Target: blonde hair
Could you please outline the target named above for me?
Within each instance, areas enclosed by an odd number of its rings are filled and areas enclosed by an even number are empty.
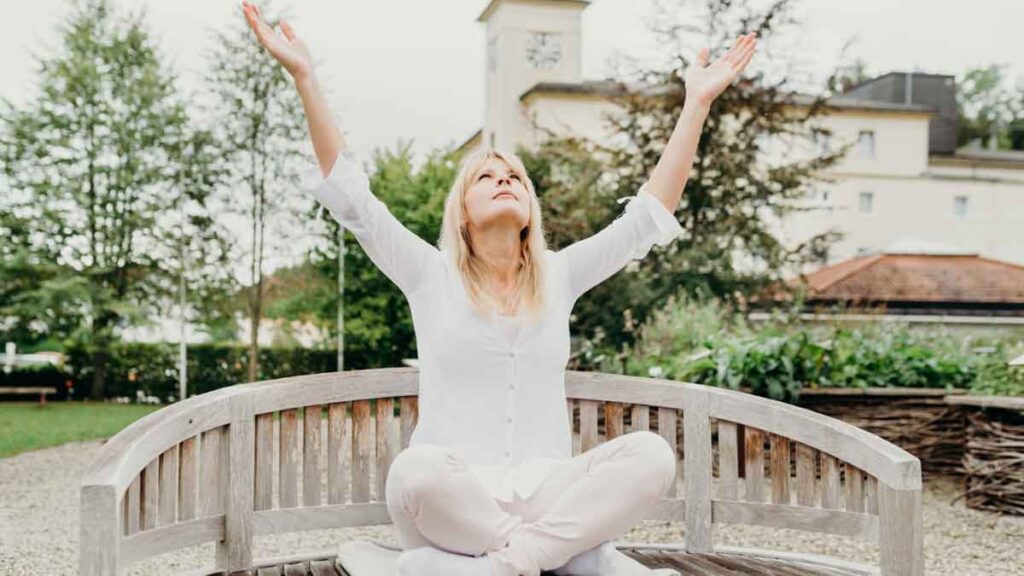
[[[440,236],[438,243],[440,249],[448,253],[461,277],[472,304],[478,312],[485,314],[505,308],[507,304],[518,304],[517,313],[525,307],[527,316],[536,319],[542,312],[545,304],[544,291],[545,270],[544,256],[547,246],[543,231],[540,205],[533,185],[520,158],[514,154],[493,149],[485,149],[469,156],[463,160],[460,170],[446,198]],[[487,269],[474,250],[471,240],[465,203],[465,192],[473,183],[473,178],[488,160],[493,158],[504,161],[521,180],[528,192],[530,211],[527,224],[520,233],[520,265],[513,288],[505,303],[490,295],[482,286]]]

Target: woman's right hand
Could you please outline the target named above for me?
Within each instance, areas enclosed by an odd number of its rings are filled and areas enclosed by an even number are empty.
[[[275,32],[263,19],[259,8],[247,1],[243,0],[242,5],[246,19],[259,41],[282,65],[292,77],[296,81],[309,77],[314,69],[311,54],[302,40],[298,38],[291,26],[284,20],[280,20],[280,29],[283,34]]]

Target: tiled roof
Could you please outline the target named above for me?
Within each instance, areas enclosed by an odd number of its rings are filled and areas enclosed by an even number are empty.
[[[878,303],[1007,304],[1024,305],[1024,267],[973,255],[878,254],[855,258],[819,270],[805,277],[809,290],[809,301]]]

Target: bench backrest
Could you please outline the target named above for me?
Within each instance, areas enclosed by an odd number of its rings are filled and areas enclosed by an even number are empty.
[[[180,548],[216,541],[218,568],[232,570],[251,567],[253,536],[295,531],[391,523],[383,499],[386,474],[392,460],[407,444],[417,420],[417,369],[395,368],[312,375],[235,386],[197,396],[161,409],[132,424],[106,443],[99,459],[81,485],[81,575],[114,575],[136,561]],[[567,411],[577,434],[573,452],[579,453],[622,433],[649,429],[662,435],[676,450],[680,477],[650,518],[686,522],[686,550],[697,552],[712,551],[712,523],[741,523],[815,531],[877,541],[884,575],[923,575],[920,461],[887,441],[841,421],[794,406],[734,391],[671,381],[596,373],[566,372]]]

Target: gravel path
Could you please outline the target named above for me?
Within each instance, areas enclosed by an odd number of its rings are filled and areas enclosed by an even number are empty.
[[[78,536],[78,485],[85,468],[95,459],[102,441],[76,443],[35,451],[0,460],[0,575],[49,574],[77,574]],[[937,576],[979,576],[983,575],[1024,576],[1024,563],[1019,552],[1024,549],[1024,518],[965,509],[962,500],[950,505],[959,492],[959,484],[945,479],[928,482],[924,496],[926,574]],[[816,553],[869,563],[879,560],[873,545],[837,537],[779,529],[744,526],[715,527],[715,543]],[[257,557],[281,556],[332,549],[341,541],[365,538],[395,543],[391,525],[299,533],[257,538],[254,552]],[[162,556],[132,566],[128,574],[169,574],[210,564],[212,556],[212,544]],[[639,542],[680,542],[684,534],[681,523],[645,522],[620,539]]]

